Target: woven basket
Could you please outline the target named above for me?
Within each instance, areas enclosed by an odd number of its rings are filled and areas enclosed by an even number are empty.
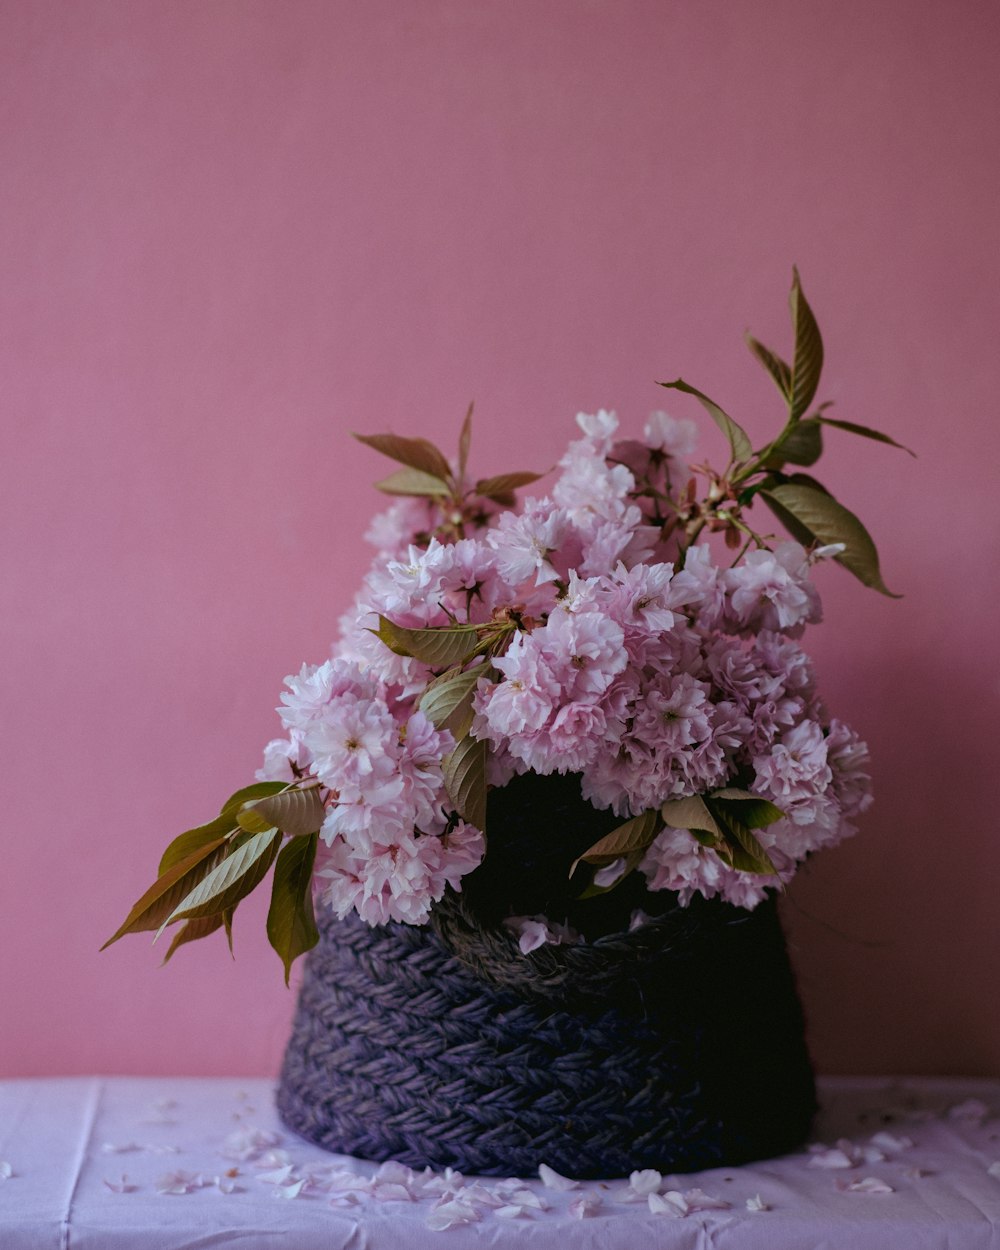
[[[321,918],[321,943],[310,953],[278,1092],[278,1111],[289,1128],[333,1152],[486,1175],[531,1175],[543,1161],[566,1175],[583,1178],[623,1176],[640,1167],[677,1172],[738,1163],[791,1151],[803,1142],[815,1108],[813,1077],[804,1041],[802,1015],[775,906],[767,901],[751,912],[697,897],[687,909],[672,905],[635,931],[612,933],[578,945],[546,946],[522,956],[509,929],[483,921],[483,888],[473,878],[463,895],[448,894],[434,910],[433,927],[369,926],[357,919]]]

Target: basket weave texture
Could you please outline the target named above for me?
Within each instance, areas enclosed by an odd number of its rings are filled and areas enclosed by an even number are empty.
[[[630,933],[618,933],[578,945],[545,946],[524,956],[508,929],[482,925],[464,897],[449,893],[435,909],[433,927],[368,926],[355,917],[320,919],[321,942],[310,954],[278,1091],[278,1110],[288,1127],[333,1152],[486,1175],[531,1175],[541,1162],[578,1179],[623,1176],[640,1167],[680,1172],[749,1161],[793,1150],[805,1139],[815,1107],[814,1081],[803,1036],[803,1019],[775,906],[767,901],[751,913],[697,897],[689,908],[675,907]]]

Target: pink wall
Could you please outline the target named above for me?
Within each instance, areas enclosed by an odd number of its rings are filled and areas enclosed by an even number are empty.
[[[0,308],[4,401],[2,751],[6,777],[0,886],[0,1072],[273,1072],[292,1004],[252,903],[238,915],[235,965],[219,941],[183,951],[165,971],[142,937],[96,951],[151,875],[164,839],[204,818],[255,769],[284,673],[323,656],[365,560],[359,540],[381,465],[346,432],[390,428],[452,440],[470,397],[478,402],[477,465],[485,471],[551,464],[580,410],[612,405],[634,425],[664,400],[651,381],[683,372],[759,433],[766,429],[770,385],[739,341],[746,326],[777,348],[787,344],[784,299],[794,261],[826,335],[829,365],[822,391],[845,417],[881,426],[920,452],[920,458],[831,437],[825,479],[871,523],[899,604],[862,590],[838,568],[823,575],[828,624],[811,635],[828,700],[872,742],[879,798],[861,838],[816,860],[791,894],[787,911],[818,1064],[827,1071],[1000,1072],[996,875],[997,549],[997,107],[998,9],[984,2],[911,0],[503,0],[271,0],[9,0],[0,10]]]

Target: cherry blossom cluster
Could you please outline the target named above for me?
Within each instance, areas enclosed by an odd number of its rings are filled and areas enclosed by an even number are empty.
[[[822,614],[810,567],[835,550],[807,550],[792,540],[717,554],[709,542],[682,543],[665,518],[664,502],[677,497],[689,479],[695,427],[656,412],[638,440],[618,440],[614,413],[577,417],[582,436],[569,445],[550,494],[525,500],[521,508],[484,511],[455,542],[435,538],[434,500],[400,499],[376,520],[367,535],[378,551],[329,661],[288,678],[280,712],[288,736],[268,744],[262,778],[316,777],[327,794],[319,871],[325,899],[342,917],[353,908],[371,924],[392,919],[421,924],[435,901],[481,861],[485,840],[450,807],[442,767],[455,739],[417,710],[417,700],[437,671],[415,658],[394,653],[376,633],[380,616],[405,629],[516,621],[506,648],[485,665],[474,695],[472,736],[489,744],[488,779],[496,787],[522,772],[580,774],[584,798],[626,820],[672,800],[736,785],[776,804],[784,816],[757,833],[778,877],[737,871],[686,829],[665,828],[639,864],[652,890],[673,890],[685,904],[696,892],[752,908],[809,853],[846,837],[871,800],[867,749],[851,728],[823,713],[811,663],[796,640]]]

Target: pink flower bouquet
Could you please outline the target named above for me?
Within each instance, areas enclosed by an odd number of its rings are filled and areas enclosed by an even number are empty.
[[[613,412],[584,415],[548,486],[526,471],[473,480],[468,474],[471,410],[452,461],[426,440],[381,434],[361,440],[401,466],[377,485],[395,500],[367,531],[377,553],[328,659],[288,677],[279,710],[284,734],[267,744],[257,782],[231,796],[218,818],[180,835],[166,849],[158,877],[115,935],[179,925],[169,950],[230,924],[235,906],[274,869],[268,933],[286,968],[317,941],[314,905],[375,924],[423,925],[445,894],[477,879],[494,921],[511,931],[524,954],[542,945],[581,942],[607,930],[611,895],[628,901],[613,916],[622,928],[641,926],[663,892],[684,906],[697,894],[751,910],[810,854],[850,835],[871,800],[867,749],[853,729],[825,711],[801,636],[822,613],[812,571],[831,560],[885,594],[875,549],[862,524],[805,470],[820,457],[825,427],[892,444],[888,437],[812,408],[823,358],[820,336],[796,275],[790,292],[795,351],[789,364],[750,337],[749,346],[775,382],[786,412],[774,439],[756,450],[742,427],[707,396],[680,380],[661,385],[695,397],[723,433],[727,452],[722,469],[693,463],[695,424],[654,411],[637,438],[623,437]],[[492,824],[494,801],[516,777],[563,777],[590,815],[575,826],[542,834],[548,886],[533,892],[536,860],[520,863]],[[495,838],[504,870],[490,877]],[[519,488],[533,492],[516,506]]]

